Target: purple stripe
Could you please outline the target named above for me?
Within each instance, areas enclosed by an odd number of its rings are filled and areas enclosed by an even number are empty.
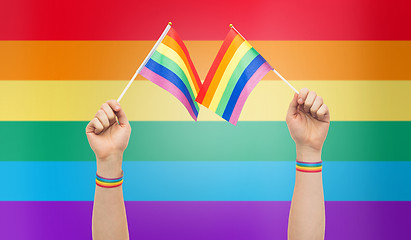
[[[192,109],[190,104],[186,97],[181,90],[172,83],[166,79],[156,73],[155,73],[146,67],[145,67],[141,70],[140,74],[151,81],[172,94],[173,95],[184,105],[194,120],[197,120],[197,117],[194,113],[193,109]]]
[[[235,125],[236,125],[241,112],[244,105],[249,95],[258,83],[268,72],[272,70],[272,68],[267,62],[260,66],[260,67],[252,76],[244,87],[241,93],[235,106],[229,122]]]
[[[290,202],[238,202],[126,202],[131,239],[138,239],[153,240],[158,239],[201,240],[205,239],[222,240],[230,239],[243,240],[256,239],[261,240],[286,239],[287,225]],[[28,239],[32,240],[39,239],[45,240],[50,239],[91,239],[92,202],[0,202],[0,239],[12,239],[17,240]],[[385,239],[407,239],[411,213],[411,202],[326,202],[326,239],[334,240]]]
[[[308,164],[318,164],[322,163],[322,161],[316,162],[308,162],[296,161],[297,163]]]

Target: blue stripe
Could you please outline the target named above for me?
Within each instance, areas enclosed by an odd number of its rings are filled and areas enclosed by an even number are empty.
[[[318,167],[322,165],[322,163],[312,164],[314,163],[298,163],[297,161],[296,165],[306,167]]]
[[[187,87],[181,79],[173,72],[155,61],[151,59],[150,59],[145,66],[153,72],[161,76],[169,81],[177,87],[184,94],[188,101],[195,115],[198,116],[198,107],[197,105],[192,98],[187,88]]]
[[[245,86],[248,81],[253,75],[260,67],[260,66],[266,62],[266,61],[261,55],[257,55],[246,68],[238,80],[234,88],[227,105],[224,111],[222,118],[223,118],[228,121],[229,121],[235,106],[241,93]]]
[[[105,179],[101,178],[98,176],[96,176],[97,179],[102,182],[111,183],[116,183],[121,181],[122,180],[124,179],[122,177],[117,179]]]
[[[291,161],[277,162],[258,161],[242,162],[215,161],[195,162],[181,161],[177,162],[130,161],[123,163],[124,177],[124,191],[125,199],[129,201],[291,201],[295,174],[295,163]],[[0,173],[3,179],[12,179],[12,181],[3,182],[0,197],[0,201],[90,201],[94,198],[96,163],[91,161],[83,162],[20,162],[6,161],[0,163]],[[323,162],[323,168],[325,199],[329,201],[411,201],[411,180],[409,173],[411,162],[390,162]],[[69,175],[72,181],[66,181]]]

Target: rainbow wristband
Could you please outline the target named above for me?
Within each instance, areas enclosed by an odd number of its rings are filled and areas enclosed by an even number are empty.
[[[123,171],[121,174],[121,177],[117,178],[106,178],[99,176],[96,172],[96,185],[97,185],[104,188],[114,188],[122,185],[123,181]]]
[[[312,173],[321,172],[322,170],[322,161],[318,162],[309,163],[305,162],[302,162],[296,161],[296,170],[301,172]]]

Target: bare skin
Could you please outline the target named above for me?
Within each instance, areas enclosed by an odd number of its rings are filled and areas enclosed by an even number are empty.
[[[305,88],[300,90],[299,94],[295,94],[293,99],[290,104],[286,119],[287,124],[291,135],[296,145],[297,160],[303,162],[317,162],[321,161],[321,151],[328,132],[330,121],[330,114],[327,106],[324,104],[323,99],[314,92]],[[322,180],[322,173],[308,173],[296,171],[296,179],[289,217],[288,232],[288,240],[315,240],[324,239],[325,229],[325,215],[324,198]]]
[[[97,170],[98,175],[107,178],[116,178],[121,177],[123,153],[127,146],[130,138],[131,128],[126,116],[119,103],[113,99],[103,104],[94,117],[89,123],[86,128],[86,134],[90,145],[96,156]],[[129,236],[122,187],[110,188],[103,188],[96,185],[92,223],[92,229],[93,239],[97,240],[114,239],[118,240],[129,239]]]
[[[97,166],[97,173],[101,176],[108,178],[116,178],[121,176],[123,152],[127,147],[131,132],[131,128],[126,116],[119,103],[113,99],[103,104],[95,116],[86,127],[86,132],[89,143],[96,156]],[[328,131],[330,119],[328,108],[323,102],[322,98],[307,89],[302,89],[299,95],[295,95],[289,107],[286,120],[292,137],[296,144],[297,160],[305,162],[316,162],[321,160],[321,150]],[[288,233],[289,240],[324,239],[325,220],[324,201],[321,173],[303,173],[297,171],[293,198],[290,211]],[[129,239],[128,229],[122,187],[112,188],[103,188],[96,185],[93,213],[93,239],[99,240],[110,239]]]

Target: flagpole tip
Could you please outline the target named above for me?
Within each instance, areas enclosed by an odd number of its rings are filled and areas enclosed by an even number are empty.
[[[167,24],[171,26],[172,24],[172,22],[170,22]]]
[[[229,27],[232,28],[233,26],[233,24],[229,24]]]

